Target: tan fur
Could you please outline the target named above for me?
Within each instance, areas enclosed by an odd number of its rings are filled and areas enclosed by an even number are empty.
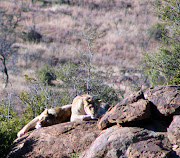
[[[99,116],[98,114],[98,110],[100,106],[101,102],[101,100],[99,99],[97,99],[87,94],[86,94],[79,96],[75,97],[72,103],[72,105],[66,105],[61,107],[57,107],[49,109],[45,109],[40,115],[36,117],[26,125],[18,132],[17,136],[20,137],[26,133],[30,130],[37,128],[48,126],[60,123],[71,121],[84,120],[82,121],[88,120],[95,119]]]
[[[51,125],[65,122],[70,121],[71,111],[71,103],[70,105],[66,105],[61,107],[57,107],[50,109],[45,109],[40,115],[36,117],[32,120],[26,125],[18,132],[17,136],[20,137],[26,133],[30,130],[35,129],[33,128],[38,128],[47,126]]]
[[[71,115],[71,122],[73,121],[77,121],[79,120],[84,121],[94,119],[98,118],[97,117],[98,113],[97,113],[100,106],[100,104],[101,100],[97,99],[96,99],[93,97],[87,94],[86,94],[79,96],[75,97],[72,104]]]

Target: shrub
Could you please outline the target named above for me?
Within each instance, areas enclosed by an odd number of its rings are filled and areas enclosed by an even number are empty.
[[[22,102],[22,103],[27,105],[25,115],[24,113],[24,117],[25,117],[27,121],[24,122],[26,123],[30,120],[31,120],[42,112],[47,105],[48,107],[47,103],[45,106],[45,97],[42,92],[41,94],[35,93],[30,93],[22,91],[20,94],[20,98]]]
[[[155,10],[156,12],[159,16],[165,27],[168,28],[167,34],[163,36],[165,36],[166,37],[161,39],[161,45],[155,53],[150,52],[144,53],[144,66],[143,64],[144,71],[149,77],[152,87],[153,85],[164,84],[178,84],[179,82],[179,74],[180,66],[179,68],[180,62],[180,44],[179,40],[180,34],[180,29],[179,24],[180,26],[179,6],[176,0],[162,0],[162,3],[155,3]]]
[[[42,37],[42,35],[38,32],[35,30],[35,25],[33,28],[32,27],[30,31],[26,33],[27,32],[22,32],[23,34],[22,35],[22,39],[25,41],[34,42],[35,43],[39,43],[41,41]]]
[[[60,65],[58,70],[57,71],[57,78],[61,80],[63,82],[60,86],[63,90],[65,92],[71,96],[71,100],[77,95],[79,95],[89,93],[90,95],[94,95],[99,97],[100,98],[105,102],[107,102],[110,104],[112,104],[118,102],[117,92],[112,88],[106,84],[105,84],[109,78],[109,76],[104,76],[105,75],[98,72],[91,71],[91,76],[89,81],[88,74],[85,69],[81,64],[77,65],[69,62],[65,64],[64,65]],[[105,74],[107,75],[109,73]]]
[[[21,91],[19,97],[24,105],[26,105],[26,109],[24,114],[23,115],[22,124],[24,125],[42,112],[45,108],[49,108],[57,106],[61,106],[65,104],[61,104],[61,99],[59,98],[63,97],[59,91],[53,87],[47,85],[38,80],[38,79],[30,77],[27,75],[25,75],[25,80],[26,78],[28,90],[26,91]]]
[[[148,28],[148,33],[150,37],[155,39],[158,40],[162,39],[164,36],[165,38],[165,36],[167,33],[167,29],[165,29],[165,26],[161,24],[157,23],[158,24],[154,24],[149,30]]]
[[[54,80],[56,80],[56,74],[54,73],[56,73],[54,69],[49,66],[46,65],[44,66],[39,70],[36,71],[36,78],[41,82],[45,84],[52,85],[53,85],[51,81]]]
[[[175,85],[179,85],[180,83],[180,66],[179,69],[176,70],[174,74],[174,76],[172,76],[172,77],[168,83],[169,84]]]
[[[8,152],[9,145],[10,146],[13,142],[14,140],[17,136],[17,132],[19,131],[20,127],[19,121],[17,117],[15,112],[10,108],[4,105],[0,105],[0,157],[5,157],[5,156]]]

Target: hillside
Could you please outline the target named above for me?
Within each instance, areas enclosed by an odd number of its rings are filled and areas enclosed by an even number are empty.
[[[38,1],[28,0],[20,1],[2,0],[0,4],[0,10],[4,10],[8,9],[8,13],[15,13],[20,10],[21,12],[21,19],[16,30],[17,42],[13,45],[17,50],[17,54],[8,60],[8,67],[11,85],[10,85],[5,89],[1,89],[1,99],[8,98],[9,100],[13,99],[13,106],[19,110],[20,103],[18,98],[19,92],[26,89],[27,85],[25,81],[24,75],[33,76],[35,71],[46,64],[55,67],[60,63],[65,63],[68,61],[79,63],[79,56],[83,55],[83,51],[87,46],[86,36],[93,32],[95,36],[99,35],[93,44],[92,48],[93,52],[92,62],[97,71],[105,71],[112,69],[113,71],[112,77],[114,82],[109,84],[124,91],[129,90],[129,83],[123,82],[127,77],[134,80],[138,84],[143,85],[142,75],[139,69],[142,58],[142,52],[155,49],[158,42],[148,36],[148,29],[159,20],[157,18],[153,13],[153,8],[152,4],[153,0],[147,0],[143,1],[139,0],[134,1],[128,0],[106,0],[102,2],[99,0],[85,0],[81,1],[67,0],[36,0]],[[27,35],[33,30],[40,34],[42,37],[35,42],[30,41]],[[1,72],[0,76],[3,80],[3,75]],[[0,87],[2,87],[3,82],[0,82]]]

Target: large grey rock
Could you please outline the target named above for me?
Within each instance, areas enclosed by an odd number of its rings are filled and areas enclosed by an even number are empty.
[[[140,128],[132,127],[123,127],[113,126],[101,132],[100,136],[97,138],[85,152],[84,151],[80,157],[81,158],[119,158],[142,157],[146,158],[151,157],[166,158],[175,156],[171,149],[171,145],[167,139],[167,137],[162,133],[158,133]]]
[[[170,139],[171,144],[173,144],[173,150],[176,151],[177,154],[180,158],[180,115],[175,115],[174,117],[173,115],[173,120],[170,125],[168,129],[167,130],[167,134],[169,141]]]
[[[117,123],[118,124],[124,123],[133,122],[146,119],[150,117],[151,112],[150,111],[150,104],[148,100],[143,99],[143,94],[139,92],[138,93],[132,94],[113,107],[107,112],[105,114],[98,122],[98,125],[99,129],[104,129],[112,125]]]
[[[180,114],[180,86],[156,86],[158,87],[151,88],[147,91],[144,93],[145,99],[147,99],[151,102],[156,106],[158,111],[165,116],[171,115],[174,114]]]
[[[170,125],[168,129],[167,130],[168,137],[172,144],[176,144],[180,145],[180,115],[175,115],[174,117],[173,115],[173,120]]]
[[[136,102],[129,104],[125,105],[121,105],[121,104],[116,106],[111,110],[111,114],[108,119],[111,123],[115,123],[115,122],[120,124],[123,123],[136,121],[146,119],[150,117],[150,105],[148,100],[141,99]]]
[[[59,124],[47,127],[41,128],[37,130],[35,130],[24,135],[23,137],[16,139],[14,143],[10,153],[8,156],[10,158],[22,158],[27,157],[32,158],[36,157],[63,158],[71,158],[71,154],[75,153],[79,153],[83,151],[89,147],[90,145],[96,138],[99,135],[100,131],[97,127],[96,122],[97,121],[91,121],[87,122],[71,122]]]

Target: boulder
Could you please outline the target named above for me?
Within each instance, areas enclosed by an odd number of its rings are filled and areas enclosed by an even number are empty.
[[[179,144],[180,146],[180,115],[175,115],[174,117],[173,115],[173,120],[170,125],[168,129],[167,130],[168,137],[171,143],[173,144],[177,144],[178,145]]]
[[[180,114],[180,86],[171,86],[167,85],[169,86],[159,86],[151,88],[147,91],[144,93],[145,99],[149,100],[151,102],[156,106],[158,111],[165,116],[176,114]]]
[[[79,153],[83,151],[88,148],[93,141],[94,141],[101,131],[97,128],[97,122],[95,121],[90,121],[86,122],[71,122],[59,124],[34,130],[15,140],[15,141],[8,156],[8,158],[12,158],[33,157],[31,158],[37,157],[41,157],[62,158],[60,157],[66,158],[64,157],[69,158],[74,153]]]
[[[136,102],[130,104],[124,105],[119,104],[112,109],[110,113],[112,113],[111,114],[108,119],[110,123],[115,123],[115,122],[120,124],[123,123],[132,122],[149,118],[150,116],[150,105],[148,100],[141,99]]]
[[[143,158],[153,158],[159,157],[157,158],[177,157],[175,153],[173,155],[173,153],[170,148],[168,149],[166,148],[168,147],[161,144],[162,143],[160,139],[152,138],[151,139],[139,141],[132,144],[127,148],[126,153],[127,157],[130,158],[136,158],[134,157]]]
[[[131,122],[142,120],[149,118],[151,113],[150,110],[150,104],[148,100],[143,99],[144,97],[142,92],[138,92],[134,94],[132,94],[128,97],[124,99],[119,103],[115,106],[113,107],[107,112],[105,114],[98,122],[98,125],[99,129],[104,129],[112,125],[117,123],[119,124]]]
[[[93,142],[89,148],[80,155],[80,158],[101,158],[99,157],[108,158],[124,158],[129,157],[127,158],[135,157],[146,158],[151,157],[166,158],[164,157],[170,158],[175,157],[175,153],[171,150],[171,145],[168,140],[165,134],[151,131],[145,129],[134,127],[118,127],[118,125],[109,128],[101,132],[100,136]]]

